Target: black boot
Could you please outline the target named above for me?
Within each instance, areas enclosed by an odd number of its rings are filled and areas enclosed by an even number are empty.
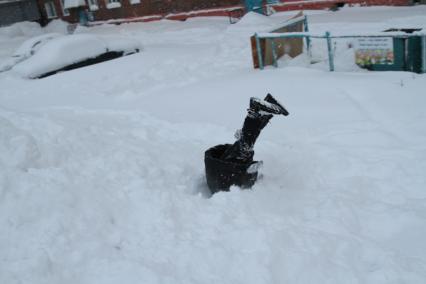
[[[251,109],[257,112],[262,112],[270,114],[282,114],[286,116],[289,114],[287,110],[271,95],[269,93],[265,98],[264,100],[258,99],[260,98],[252,97],[250,100],[250,109]]]
[[[241,163],[249,163],[253,161],[254,151],[253,152],[254,145],[261,131],[268,123],[274,114],[281,114],[286,116],[290,113],[270,94],[266,95],[265,100],[253,97],[250,100],[250,106],[242,128],[240,137],[238,139],[231,147],[226,150],[222,156],[222,159],[227,161]]]
[[[262,129],[267,125],[269,121],[273,116],[272,114],[260,113],[250,108],[244,122],[239,139],[229,148],[226,150],[222,156],[222,159],[232,162],[241,163],[248,163],[253,161],[254,151],[253,152],[254,145]]]
[[[278,102],[272,95],[268,93],[264,100],[276,106],[281,110],[281,114],[285,115],[283,116],[288,116],[289,114],[289,112],[285,109],[283,105]]]

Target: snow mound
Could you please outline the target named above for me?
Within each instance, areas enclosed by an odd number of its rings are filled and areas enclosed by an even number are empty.
[[[335,69],[339,71],[348,72],[367,72],[366,70],[359,67],[355,62],[355,52],[353,48],[349,48],[345,50],[344,50],[339,53],[335,55],[334,61]]]
[[[247,27],[248,26],[252,26],[267,25],[271,23],[271,19],[264,15],[262,15],[258,13],[253,12],[249,12],[240,19],[234,26],[243,26]]]
[[[46,27],[43,28],[43,31],[49,33],[55,33],[66,34],[68,33],[68,29],[67,29],[69,24],[68,23],[64,21],[59,19],[55,19],[50,22],[49,23]]]
[[[301,54],[293,58],[287,54],[286,54],[281,58],[278,61],[279,66],[282,67],[310,67],[310,59],[308,55],[304,53]]]
[[[0,28],[0,35],[5,36],[10,38],[26,36],[32,36],[37,35],[42,33],[42,29],[38,23],[32,22],[20,22],[14,24],[10,26]]]

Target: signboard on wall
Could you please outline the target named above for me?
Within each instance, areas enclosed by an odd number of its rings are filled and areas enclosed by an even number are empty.
[[[358,38],[355,44],[355,60],[358,65],[362,66],[366,66],[379,64],[384,65],[390,65],[394,64],[394,60],[393,39],[390,37],[366,37],[362,38]]]

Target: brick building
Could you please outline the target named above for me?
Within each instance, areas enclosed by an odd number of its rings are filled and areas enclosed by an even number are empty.
[[[36,0],[0,0],[0,26],[10,25],[16,22],[25,21],[36,21],[40,19],[40,15]]]
[[[202,15],[225,15],[227,10],[233,7],[242,5],[240,0],[83,0],[84,4],[78,6],[89,12],[95,21],[104,21],[114,19],[143,20],[144,21],[160,19],[165,17],[173,19],[174,14],[180,20],[186,18],[182,13],[188,13],[193,14],[198,12]],[[38,0],[39,5],[43,17],[48,20],[59,18],[72,23],[78,22],[78,13],[73,13],[72,9],[63,9],[69,6],[66,0]]]
[[[397,6],[410,5],[413,0],[37,0],[39,5],[42,18],[46,21],[56,18],[60,18],[69,22],[74,23],[79,21],[79,11],[84,11],[88,12],[90,20],[97,22],[102,21],[120,22],[137,21],[147,21],[163,19],[167,19],[184,20],[189,17],[198,16],[227,16],[233,10],[256,6],[260,3],[270,5],[277,11],[283,11],[305,9],[325,9],[340,6],[346,3],[350,4],[371,5],[392,5]],[[76,8],[65,9],[65,7],[70,7],[70,5]]]

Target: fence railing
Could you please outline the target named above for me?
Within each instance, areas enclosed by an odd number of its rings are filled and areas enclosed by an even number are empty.
[[[262,52],[260,42],[261,39],[269,39],[273,56],[273,66],[278,67],[276,52],[276,48],[273,39],[303,38],[306,39],[308,53],[311,47],[311,39],[322,39],[326,40],[328,53],[329,71],[335,71],[334,62],[334,54],[332,44],[332,39],[355,38],[400,38],[421,37],[421,69],[422,73],[426,73],[426,33],[417,32],[410,34],[399,32],[391,32],[371,33],[347,35],[332,35],[328,31],[324,34],[318,34],[307,32],[270,33],[255,33],[254,37],[256,41],[256,46],[259,59],[259,68],[264,70],[264,66],[261,55]]]

